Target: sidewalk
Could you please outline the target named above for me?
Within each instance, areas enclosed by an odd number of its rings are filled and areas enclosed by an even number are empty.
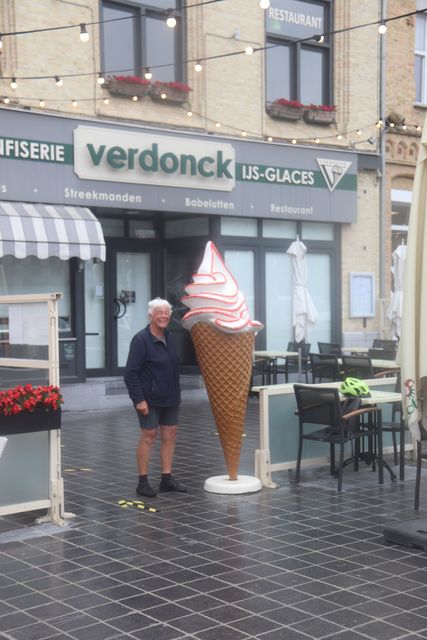
[[[345,470],[343,494],[336,493],[336,480],[328,478],[327,470],[303,471],[301,485],[295,486],[292,473],[275,474],[274,478],[282,487],[244,496],[219,496],[203,492],[204,479],[225,472],[223,457],[208,402],[202,397],[183,402],[174,474],[189,488],[188,494],[163,494],[149,501],[158,512],[119,507],[119,499],[136,500],[135,448],[139,435],[133,409],[64,413],[62,435],[66,510],[77,515],[66,528],[32,524],[37,513],[0,517],[0,638],[17,640],[129,638],[147,640],[241,640],[252,638],[263,640],[301,640],[327,638],[343,640],[372,639],[383,640],[427,638],[427,556],[424,552],[382,544],[383,524],[413,518],[414,466],[408,464],[406,483],[391,483],[386,474],[384,486],[377,485],[377,476],[364,466],[359,473]],[[254,451],[258,446],[258,400],[250,400],[240,470],[244,474],[254,474]],[[150,479],[155,486],[159,479],[158,449],[154,451]],[[423,486],[420,500],[427,505],[427,484]]]

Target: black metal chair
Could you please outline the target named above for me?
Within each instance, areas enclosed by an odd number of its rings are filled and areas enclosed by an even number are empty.
[[[333,381],[341,380],[342,378],[340,367],[337,356],[326,354],[318,354],[310,353],[309,356],[313,383],[322,382],[322,380]]]
[[[311,346],[311,343],[307,343],[303,342],[299,343],[295,342],[289,342],[287,346],[287,351],[298,352],[299,347],[301,350],[301,372],[304,376],[307,383],[308,383],[309,364],[309,354]],[[298,356],[286,356],[283,364],[279,363],[276,364],[276,374],[284,374],[286,383],[288,383],[290,374],[299,374],[299,369]]]
[[[321,354],[335,355],[340,358],[342,354],[341,345],[337,343],[318,342],[318,347],[320,355]]]
[[[371,360],[370,358],[363,356],[342,356],[342,369],[344,378],[349,377],[364,379],[374,378],[374,371]]]
[[[396,356],[396,352],[391,350],[381,349],[383,348],[370,348],[368,351],[368,357],[372,359],[375,359],[390,360],[394,361]]]
[[[415,488],[414,509],[419,510],[420,490],[421,476],[422,460],[427,458],[427,433],[421,421],[419,425],[421,436],[421,440],[416,442],[416,475]]]
[[[378,339],[374,339],[373,341],[372,348],[381,349],[385,350],[386,351],[394,352],[395,355],[397,351],[398,342],[394,340]]]
[[[253,362],[252,369],[251,382],[249,392],[250,397],[257,394],[252,393],[252,387],[256,385],[256,379],[261,377],[261,385],[269,385],[271,381],[272,370],[271,359],[267,357],[255,357]]]
[[[356,398],[352,408],[345,410],[341,401],[338,389],[317,386],[295,384],[294,389],[297,405],[297,413],[299,421],[299,440],[296,469],[296,483],[300,481],[300,471],[304,439],[308,440],[328,443],[330,447],[330,469],[331,475],[338,475],[338,492],[342,491],[342,480],[343,468],[348,461],[344,462],[344,447],[347,442],[352,442],[352,455],[351,459],[354,463],[354,469],[358,470],[358,453],[360,449],[360,441],[364,434],[360,427],[360,417],[368,414],[375,415],[376,433],[378,441],[378,463],[380,482],[382,481],[383,475],[381,422],[381,410],[377,407],[359,407],[360,400]],[[335,445],[339,445],[339,458],[337,469],[335,463]],[[306,431],[305,425],[314,425],[321,426],[321,429]],[[353,446],[356,441],[357,446]]]

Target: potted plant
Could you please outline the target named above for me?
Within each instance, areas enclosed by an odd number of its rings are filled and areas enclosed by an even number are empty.
[[[297,101],[289,100],[283,98],[279,98],[274,101],[268,106],[267,110],[269,114],[272,118],[282,119],[295,121],[301,119],[303,114],[304,106],[303,104]]]
[[[192,89],[186,84],[178,82],[165,82],[157,81],[152,84],[150,95],[153,100],[178,103],[182,103],[187,101],[189,93]]]
[[[327,125],[334,123],[336,118],[336,106],[332,105],[319,105],[309,104],[305,109],[303,115],[305,122],[310,123],[316,124]]]
[[[118,76],[113,76],[109,77],[103,86],[112,94],[143,97],[149,94],[151,85],[150,81],[138,76],[128,76],[120,75]]]
[[[61,406],[63,398],[58,387],[52,385],[48,386],[39,386],[33,387],[30,383],[24,386],[19,385],[14,388],[0,392],[0,435],[5,435],[59,429],[61,425]]]

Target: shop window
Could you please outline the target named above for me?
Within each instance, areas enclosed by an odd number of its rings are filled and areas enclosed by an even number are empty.
[[[304,104],[332,104],[331,80],[332,74],[331,67],[330,42],[326,36],[323,43],[307,38],[325,33],[330,30],[330,0],[312,2],[304,0],[271,0],[271,4],[266,13],[266,96],[268,104],[279,98],[298,101]]]
[[[427,102],[427,87],[426,76],[427,70],[426,66],[427,48],[427,16],[424,14],[418,14],[416,17],[415,44],[415,72],[416,94],[416,102],[426,104]],[[427,9],[427,0],[417,0],[417,10]]]
[[[129,226],[129,234],[130,238],[142,239],[155,238],[156,234],[153,221],[141,220],[139,221],[130,221]]]
[[[202,216],[197,218],[182,219],[170,220],[165,222],[164,231],[165,238],[193,237],[200,236],[207,236],[209,233],[209,218]]]
[[[110,218],[98,218],[101,225],[104,237],[124,237],[124,222],[122,219]]]
[[[302,222],[301,228],[302,238],[306,240],[313,240],[334,241],[334,224],[328,224],[316,223]]]
[[[114,2],[103,0],[102,5],[102,28],[103,70],[106,74],[129,75],[143,76],[145,67],[157,67],[152,69],[153,81],[183,81],[183,69],[181,61],[184,57],[182,46],[182,21],[180,13],[181,0],[172,1],[152,0],[146,3],[136,1],[130,2]],[[166,24],[167,10],[175,10],[176,28],[170,29]]]
[[[221,217],[221,235],[227,236],[250,237],[257,237],[258,231],[256,219],[231,217]]]
[[[268,238],[287,238],[292,240],[296,238],[297,232],[297,224],[291,221],[271,220],[263,220],[262,225],[262,233],[263,237]]]
[[[254,307],[255,303],[254,282],[254,252],[250,250],[226,250],[224,253],[224,260],[226,265],[233,275],[236,280],[239,284],[239,288],[245,297],[251,319],[255,319]]]

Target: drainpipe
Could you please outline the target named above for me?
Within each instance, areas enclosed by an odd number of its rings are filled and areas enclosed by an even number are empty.
[[[386,36],[385,34],[380,37],[380,46],[379,53],[380,57],[379,74],[379,82],[380,86],[379,95],[379,115],[384,124],[380,131],[380,147],[381,171],[379,201],[379,278],[380,298],[384,300],[385,294],[385,240],[384,236],[385,230],[385,197],[386,175],[385,138],[385,70]],[[387,0],[381,0],[381,20],[386,19],[387,5]]]

